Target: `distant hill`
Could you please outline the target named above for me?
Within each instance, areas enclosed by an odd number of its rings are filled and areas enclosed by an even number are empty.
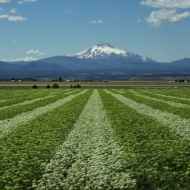
[[[169,63],[169,64],[183,67],[189,67],[190,65],[190,58],[185,58],[183,59],[182,59],[175,61]]]
[[[89,48],[73,55],[65,56],[58,56],[50,57],[35,61],[25,62],[21,61],[8,63],[0,61],[0,78],[4,77],[15,76],[20,76],[20,77],[29,75],[33,77],[48,76],[76,76],[80,77],[80,73],[85,76],[89,75],[90,78],[91,75],[99,75],[100,72],[110,74],[116,71],[119,73],[124,73],[127,75],[142,75],[147,73],[158,74],[167,74],[165,73],[175,74],[190,73],[190,58],[186,58],[168,63],[160,63],[148,57],[144,57],[134,53],[126,52],[110,45],[106,43],[100,42]]]
[[[70,70],[70,68],[64,66],[56,63],[55,64],[51,63],[47,63],[39,61],[35,61],[37,62],[31,62],[25,65],[20,66],[20,69],[25,70],[35,70],[33,71],[38,70],[44,71],[63,70]]]

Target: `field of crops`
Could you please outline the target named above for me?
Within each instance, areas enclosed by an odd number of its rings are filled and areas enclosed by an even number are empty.
[[[190,89],[184,89],[66,89],[29,89],[27,90],[0,90],[0,190],[120,190],[190,190]]]

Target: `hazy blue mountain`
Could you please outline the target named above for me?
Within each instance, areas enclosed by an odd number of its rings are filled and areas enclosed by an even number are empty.
[[[186,58],[182,59],[168,63],[170,64],[178,66],[186,67],[190,67],[190,58]]]
[[[44,71],[42,70],[46,71],[49,70],[47,71],[51,70],[49,71],[54,70],[68,70],[70,69],[66,67],[59,64],[47,63],[39,61],[35,61],[37,62],[31,62],[25,65],[20,66],[20,69],[27,70],[40,70]]]
[[[106,43],[100,42],[89,48],[81,52],[77,53],[73,55],[65,56],[58,56],[50,57],[35,61],[25,62],[22,61],[18,62],[7,63],[0,61],[0,72],[1,76],[7,76],[16,74],[18,76],[26,75],[35,76],[56,76],[60,75],[69,76],[80,75],[81,72],[83,76],[91,73],[95,74],[100,72],[107,73],[112,73],[117,70],[117,72],[123,72],[126,74],[137,74],[152,73],[156,74],[171,73],[177,74],[190,72],[190,58],[186,58],[168,63],[160,63],[148,57],[144,57],[134,53],[126,52],[110,45]]]

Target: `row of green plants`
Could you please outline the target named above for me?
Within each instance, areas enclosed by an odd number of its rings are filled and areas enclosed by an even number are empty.
[[[131,178],[127,171],[128,169],[125,164],[126,160],[123,159],[124,151],[113,135],[113,131],[105,115],[100,97],[97,90],[94,91],[75,124],[73,129],[66,140],[59,148],[52,160],[46,165],[45,170],[41,179],[33,184],[33,188],[38,190],[45,189],[55,189],[60,190],[64,189],[81,190],[95,190],[100,189],[104,190],[111,189],[118,189],[122,190],[129,189],[135,189],[136,184],[136,180]]]
[[[133,95],[138,96],[136,97],[144,98],[149,100],[153,100],[159,102],[167,104],[175,108],[189,108],[190,110],[190,105],[186,104],[173,101],[170,101],[173,99],[169,98],[171,99],[169,100],[166,100],[161,97],[155,97],[155,95],[150,95],[152,96],[148,95],[144,95],[140,93],[134,92],[134,94],[132,90]]]
[[[40,115],[44,114],[48,112],[53,109],[55,109],[59,107],[67,102],[71,101],[74,98],[80,95],[85,93],[88,90],[84,90],[80,92],[76,94],[76,93],[72,95],[67,96],[51,103],[46,104],[48,105],[38,107],[30,111],[20,113],[11,118],[3,119],[5,120],[0,120],[0,136],[14,128],[15,128],[24,123],[27,123],[28,121],[33,119],[39,116]]]
[[[124,104],[129,106],[134,109],[139,113],[145,115],[146,115],[167,126],[171,129],[170,130],[174,132],[175,134],[180,136],[187,140],[190,140],[190,131],[189,133],[190,125],[190,120],[188,119],[183,118],[177,115],[175,115],[166,111],[163,111],[158,109],[152,108],[142,103],[139,103],[131,99],[126,97],[119,94],[115,94],[107,90],[105,90],[105,91],[113,96],[117,99],[124,103]]]
[[[170,95],[158,92],[156,93],[157,92],[147,91],[139,91],[141,94],[146,95],[151,97],[160,98],[167,101],[171,101],[179,103],[186,104],[190,105],[190,95],[187,97],[183,96],[183,94],[177,95],[179,96]],[[167,91],[170,92],[170,90]]]
[[[19,89],[15,90],[17,89],[13,90],[1,90],[0,88],[0,100],[5,100],[15,97],[24,96],[26,94],[27,96],[29,90],[30,92],[30,94],[35,94],[35,93],[32,89],[24,90],[19,90],[21,89],[17,90]]]
[[[48,93],[44,91],[43,90],[38,92],[39,93],[33,92],[31,92],[30,90],[26,90],[28,91],[23,94],[20,94],[16,96],[14,93],[14,90],[12,96],[7,99],[2,98],[4,97],[1,98],[7,101],[4,101],[0,102],[0,107],[8,106],[12,106],[11,105],[19,103],[24,101],[33,100],[33,99],[43,97],[48,95]],[[6,98],[6,95],[3,96]]]
[[[16,115],[21,113],[30,111],[35,109],[39,107],[41,107],[54,102],[60,99],[68,96],[70,94],[66,94],[59,92],[57,95],[48,97],[38,101],[25,105],[20,105],[12,107],[8,107],[4,109],[0,110],[0,120],[1,120],[14,117]],[[17,103],[21,101],[19,100],[17,100],[19,101],[14,103]],[[73,92],[74,94],[79,92]],[[38,95],[37,96],[38,98]]]
[[[89,90],[87,92],[78,96],[70,95],[74,98],[70,101],[59,107],[39,116],[25,124],[19,126],[13,130],[3,135],[0,139],[0,189],[7,190],[20,190],[29,189],[32,185],[32,181],[40,179],[43,173],[44,167],[40,164],[44,163],[48,164],[55,153],[57,149],[65,140],[67,136],[72,129],[74,124],[78,118],[92,92],[93,91]]]
[[[125,94],[122,94],[122,95],[135,101],[139,103],[141,103],[154,109],[158,109],[162,111],[168,112],[179,116],[183,118],[189,119],[190,117],[189,111],[190,109],[188,108],[180,107],[182,108],[176,107],[174,109],[174,107],[166,103],[159,102],[154,100],[147,99],[142,97],[135,96],[135,94],[129,91],[125,91]],[[115,93],[114,90],[113,92]],[[160,97],[159,99],[161,99]]]
[[[190,94],[190,90],[187,88],[181,88],[179,89],[150,89],[152,90],[148,89],[145,89],[145,90],[150,92],[157,93],[169,96],[179,97],[184,98],[189,98]]]
[[[5,110],[3,109],[11,108],[23,105],[27,105],[26,106],[29,104],[35,103],[35,102],[49,98],[54,96],[56,95],[49,95],[45,96],[32,99],[26,100],[21,102],[6,106],[0,107],[0,110]]]
[[[114,131],[116,137],[124,147],[125,152],[124,156],[127,161],[126,167],[129,168],[130,173],[129,174],[134,177],[137,181],[137,189],[142,190],[151,190],[170,189],[174,190],[185,189],[183,190],[190,189],[190,160],[189,162],[190,154],[190,142],[172,133],[169,127],[161,124],[151,117],[141,114],[137,111],[126,104],[122,103],[110,94],[105,93],[103,90],[100,90],[101,97],[103,101],[104,108],[108,116]]]

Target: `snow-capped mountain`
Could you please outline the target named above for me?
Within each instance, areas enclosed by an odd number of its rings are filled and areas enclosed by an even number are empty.
[[[137,54],[123,51],[125,50],[118,49],[106,43],[100,42],[92,47],[76,54],[68,56],[62,55],[51,57],[44,58],[39,60],[27,62],[16,62],[8,63],[0,61],[0,78],[23,77],[37,77],[48,76],[52,77],[59,76],[57,77],[64,76],[65,78],[70,77],[77,77],[80,79],[89,80],[96,79],[94,80],[110,79],[114,80],[121,79],[126,79],[126,76],[137,75],[141,75],[154,74],[158,75],[163,74],[165,75],[169,73],[176,75],[177,74],[182,74],[190,72],[190,58],[188,58],[168,63],[163,63],[157,62],[150,58],[141,56]]]
[[[92,47],[81,52],[77,53],[71,56],[74,57],[82,59],[117,59],[117,58],[128,59],[132,60],[133,59],[137,61],[148,62],[154,62],[154,60],[148,57],[144,57],[137,54],[132,53],[128,52],[125,52],[125,51],[114,47],[107,43],[99,42]]]

